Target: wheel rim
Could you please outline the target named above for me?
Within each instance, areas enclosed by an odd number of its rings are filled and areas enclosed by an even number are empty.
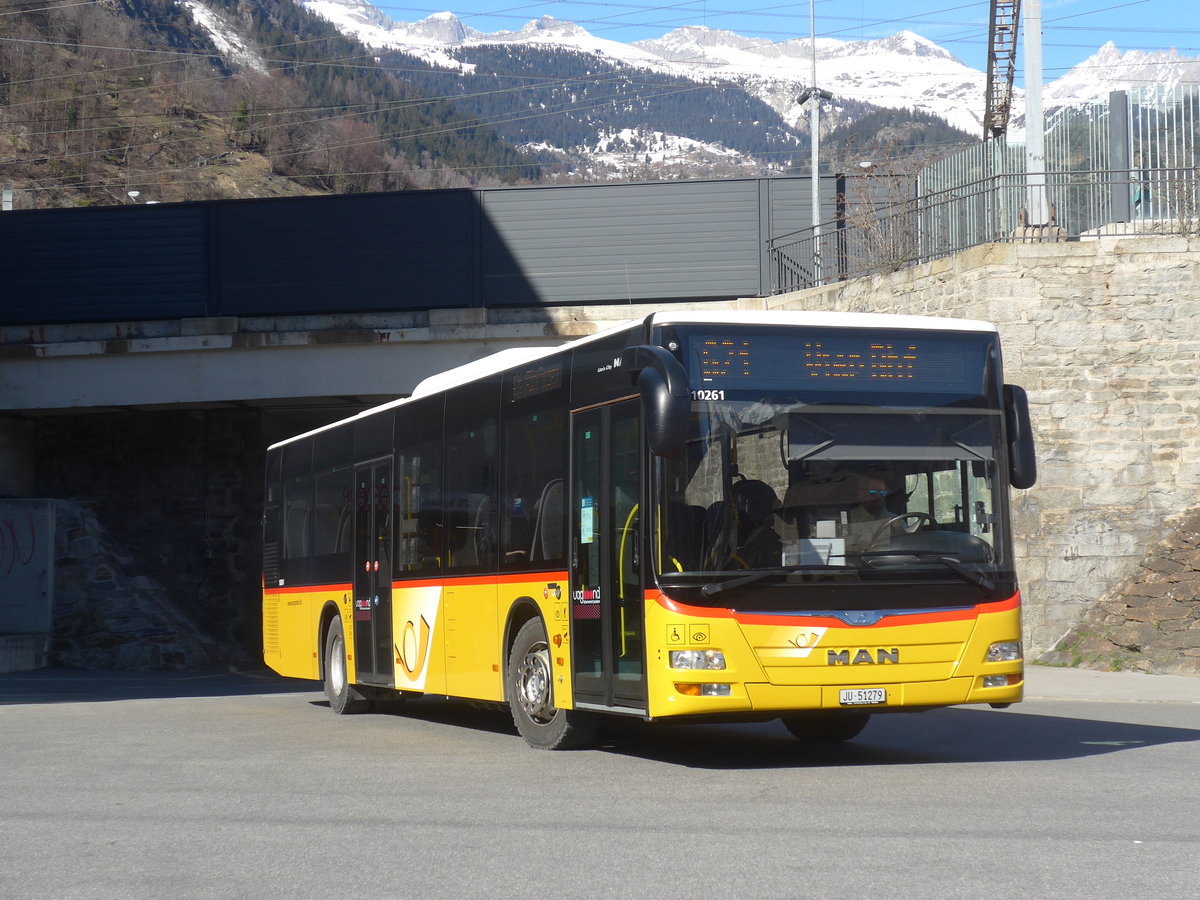
[[[530,720],[539,725],[549,724],[556,711],[552,704],[549,655],[547,647],[543,644],[531,648],[521,661],[517,674],[517,693],[522,708]]]
[[[330,685],[334,694],[341,694],[346,684],[346,666],[342,635],[335,635],[331,644],[330,657],[328,664]]]

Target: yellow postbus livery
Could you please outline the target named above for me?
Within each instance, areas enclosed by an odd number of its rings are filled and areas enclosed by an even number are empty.
[[[1019,594],[1013,564],[1008,488],[1033,485],[1035,464],[1025,392],[1003,382],[997,331],[982,322],[864,314],[667,312],[555,348],[508,351],[425,380],[412,395],[268,448],[264,525],[264,660],[281,675],[321,680],[333,711],[352,713],[379,699],[431,694],[507,703],[520,734],[535,748],[564,748],[589,742],[606,716],[779,719],[802,740],[839,741],[855,737],[872,714],[971,703],[1004,706],[1022,699],[1023,677]]]

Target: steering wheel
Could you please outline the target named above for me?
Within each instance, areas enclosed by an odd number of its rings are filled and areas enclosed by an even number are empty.
[[[882,537],[893,525],[907,521],[912,521],[912,526],[903,525],[900,527],[907,533],[914,533],[924,520],[932,524],[937,524],[931,515],[921,512],[909,512],[891,517],[882,523],[876,530],[868,543],[868,549],[874,549]]]

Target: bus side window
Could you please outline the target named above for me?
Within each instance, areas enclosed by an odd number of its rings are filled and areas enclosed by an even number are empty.
[[[498,403],[499,376],[448,392],[446,402],[446,451],[447,469],[445,473],[445,537],[448,553],[448,568],[469,571],[489,571],[495,568],[498,543],[496,523],[498,504]]]
[[[312,441],[301,441],[286,447],[282,465],[282,499],[283,515],[282,558],[280,564],[280,574],[287,584],[306,584],[309,578],[309,558],[312,547],[312,480],[311,475]]]
[[[280,476],[280,465],[282,454],[279,450],[268,450],[265,481],[265,503],[263,527],[264,556],[263,579],[264,586],[278,586],[281,579],[281,566],[283,519],[281,502],[282,496],[282,484]]]
[[[396,571],[398,575],[436,574],[442,566],[444,550],[442,496],[442,398],[431,398],[405,407],[398,411],[395,424],[396,472],[393,492]]]
[[[566,442],[565,417],[557,394],[549,394],[547,399],[556,405],[541,404],[541,409],[510,416],[505,423],[503,504],[500,517],[501,565],[507,568],[528,568],[530,563],[561,559],[563,515],[562,480]]]
[[[317,472],[315,479],[315,503],[313,511],[314,530],[312,552],[313,579],[320,583],[342,582],[348,578],[352,568],[352,527],[353,513],[351,499],[353,488],[353,469],[347,466],[333,470]]]

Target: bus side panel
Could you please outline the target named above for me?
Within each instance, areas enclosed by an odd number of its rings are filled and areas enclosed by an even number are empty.
[[[394,664],[394,685],[397,690],[447,694],[444,642],[443,586],[439,583],[417,583],[395,582],[392,587],[392,609]]]
[[[345,590],[306,590],[280,590],[264,592],[263,607],[263,632],[264,660],[271,669],[286,677],[320,680],[320,656],[323,650],[319,645],[319,621],[321,609],[329,600],[340,604]]]
[[[446,693],[453,696],[485,700],[499,700],[503,698],[500,629],[495,578],[490,578],[483,584],[474,580],[446,584],[444,599]]]
[[[574,709],[568,579],[567,572],[522,575],[520,580],[513,580],[501,584],[501,623],[521,599],[534,601],[546,630],[549,649],[555,706],[564,709]],[[502,652],[507,656],[507,648],[502,648]],[[510,638],[516,637],[514,628]],[[527,578],[539,579],[526,582]]]

